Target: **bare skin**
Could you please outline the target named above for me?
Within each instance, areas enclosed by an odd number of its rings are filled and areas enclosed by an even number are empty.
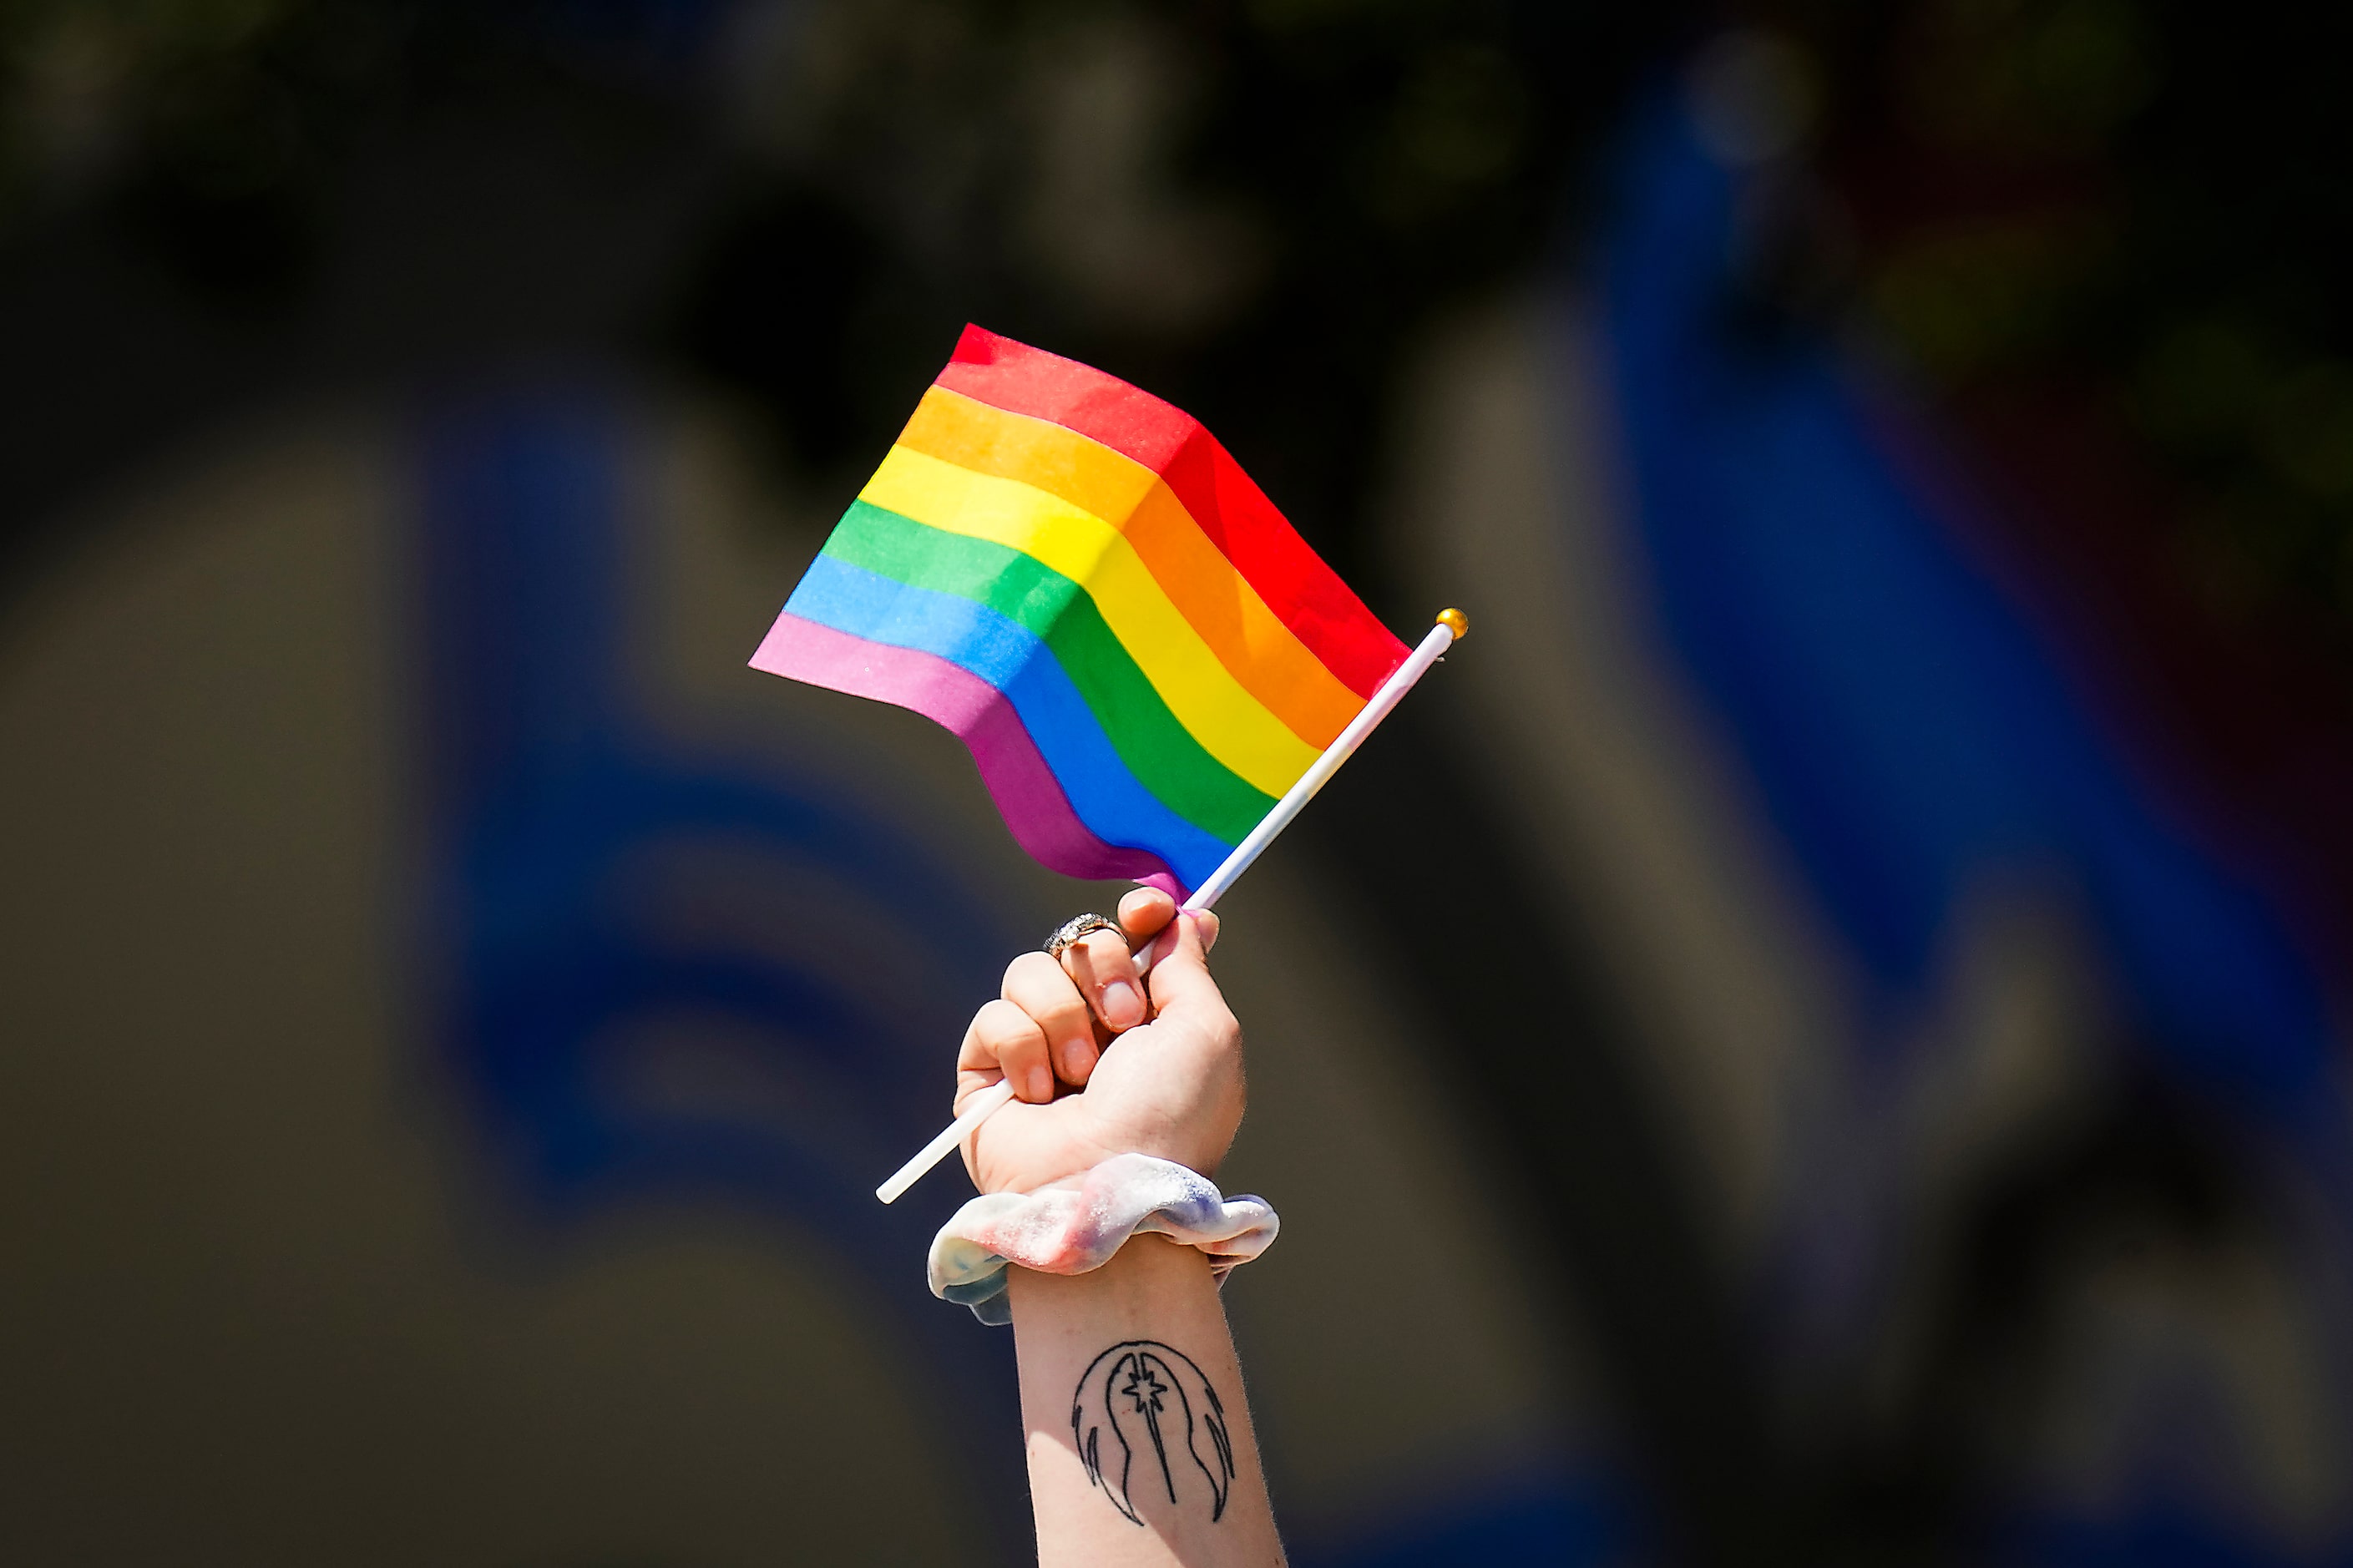
[[[1231,1339],[1207,1262],[1198,1251],[1148,1235],[1132,1241],[1100,1270],[1067,1278],[1012,1270],[1011,1292],[1039,1562],[1046,1565],[1265,1565],[1283,1563]],[[1029,952],[1008,967],[1002,998],[983,1007],[967,1031],[958,1060],[957,1110],[976,1091],[1009,1078],[1018,1095],[965,1143],[966,1165],[981,1192],[1029,1192],[1124,1152],[1151,1153],[1213,1176],[1239,1129],[1245,1101],[1240,1029],[1206,966],[1218,931],[1214,915],[1179,916],[1166,894],[1139,888],[1122,900],[1118,919],[1136,951],[1176,920],[1172,948],[1140,982],[1127,943],[1100,931],[1055,959]]]

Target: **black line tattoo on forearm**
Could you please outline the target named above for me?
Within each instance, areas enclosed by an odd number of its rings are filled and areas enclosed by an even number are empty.
[[[1194,1471],[1207,1479],[1214,1521],[1221,1519],[1236,1473],[1229,1429],[1219,1396],[1197,1364],[1183,1353],[1160,1342],[1134,1341],[1119,1342],[1102,1352],[1081,1375],[1074,1394],[1071,1421],[1077,1449],[1091,1484],[1101,1486],[1121,1513],[1140,1526],[1134,1487],[1165,1493],[1171,1505],[1198,1491]],[[1118,1448],[1113,1473],[1105,1469],[1102,1449],[1106,1429]]]

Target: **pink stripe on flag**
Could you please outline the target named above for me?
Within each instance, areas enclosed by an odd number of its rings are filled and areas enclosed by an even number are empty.
[[[1006,695],[976,676],[931,654],[869,641],[786,613],[781,614],[749,662],[752,668],[818,686],[910,709],[955,732],[965,742],[1016,841],[1039,862],[1066,875],[1091,879],[1125,878],[1149,882],[1181,897],[1183,890],[1155,855],[1110,845],[1092,833],[1078,817]]]

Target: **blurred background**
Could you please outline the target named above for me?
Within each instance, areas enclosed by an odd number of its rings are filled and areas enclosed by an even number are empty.
[[[1311,0],[15,0],[0,21],[0,1542],[10,1563],[700,1567],[762,1563],[1015,1563],[1029,1554],[1009,1340],[923,1291],[923,1245],[967,1189],[952,1166],[885,1211],[867,1194],[945,1110],[947,1052],[1008,954],[1114,889],[1063,882],[1019,855],[954,740],[911,715],[758,676],[743,661],[969,320],[1101,366],[1198,415],[1401,636],[1460,603],[1477,629],[1231,898],[1219,966],[1253,1038],[1252,1115],[1225,1176],[1282,1207],[1284,1243],[1228,1289],[1285,1532],[1301,1564],[2353,1563],[2353,1132],[2343,1071],[2353,894],[2353,112],[2344,15],[2278,0],[1902,0],[1876,6]]]

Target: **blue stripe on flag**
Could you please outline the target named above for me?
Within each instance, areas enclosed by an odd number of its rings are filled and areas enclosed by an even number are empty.
[[[1124,763],[1050,647],[1026,629],[975,601],[892,581],[827,555],[818,556],[787,603],[788,612],[861,639],[922,652],[953,664],[1004,692],[1085,827],[1108,843],[1156,854],[1187,887],[1198,887],[1216,870],[1233,847],[1182,818],[1153,795]]]

